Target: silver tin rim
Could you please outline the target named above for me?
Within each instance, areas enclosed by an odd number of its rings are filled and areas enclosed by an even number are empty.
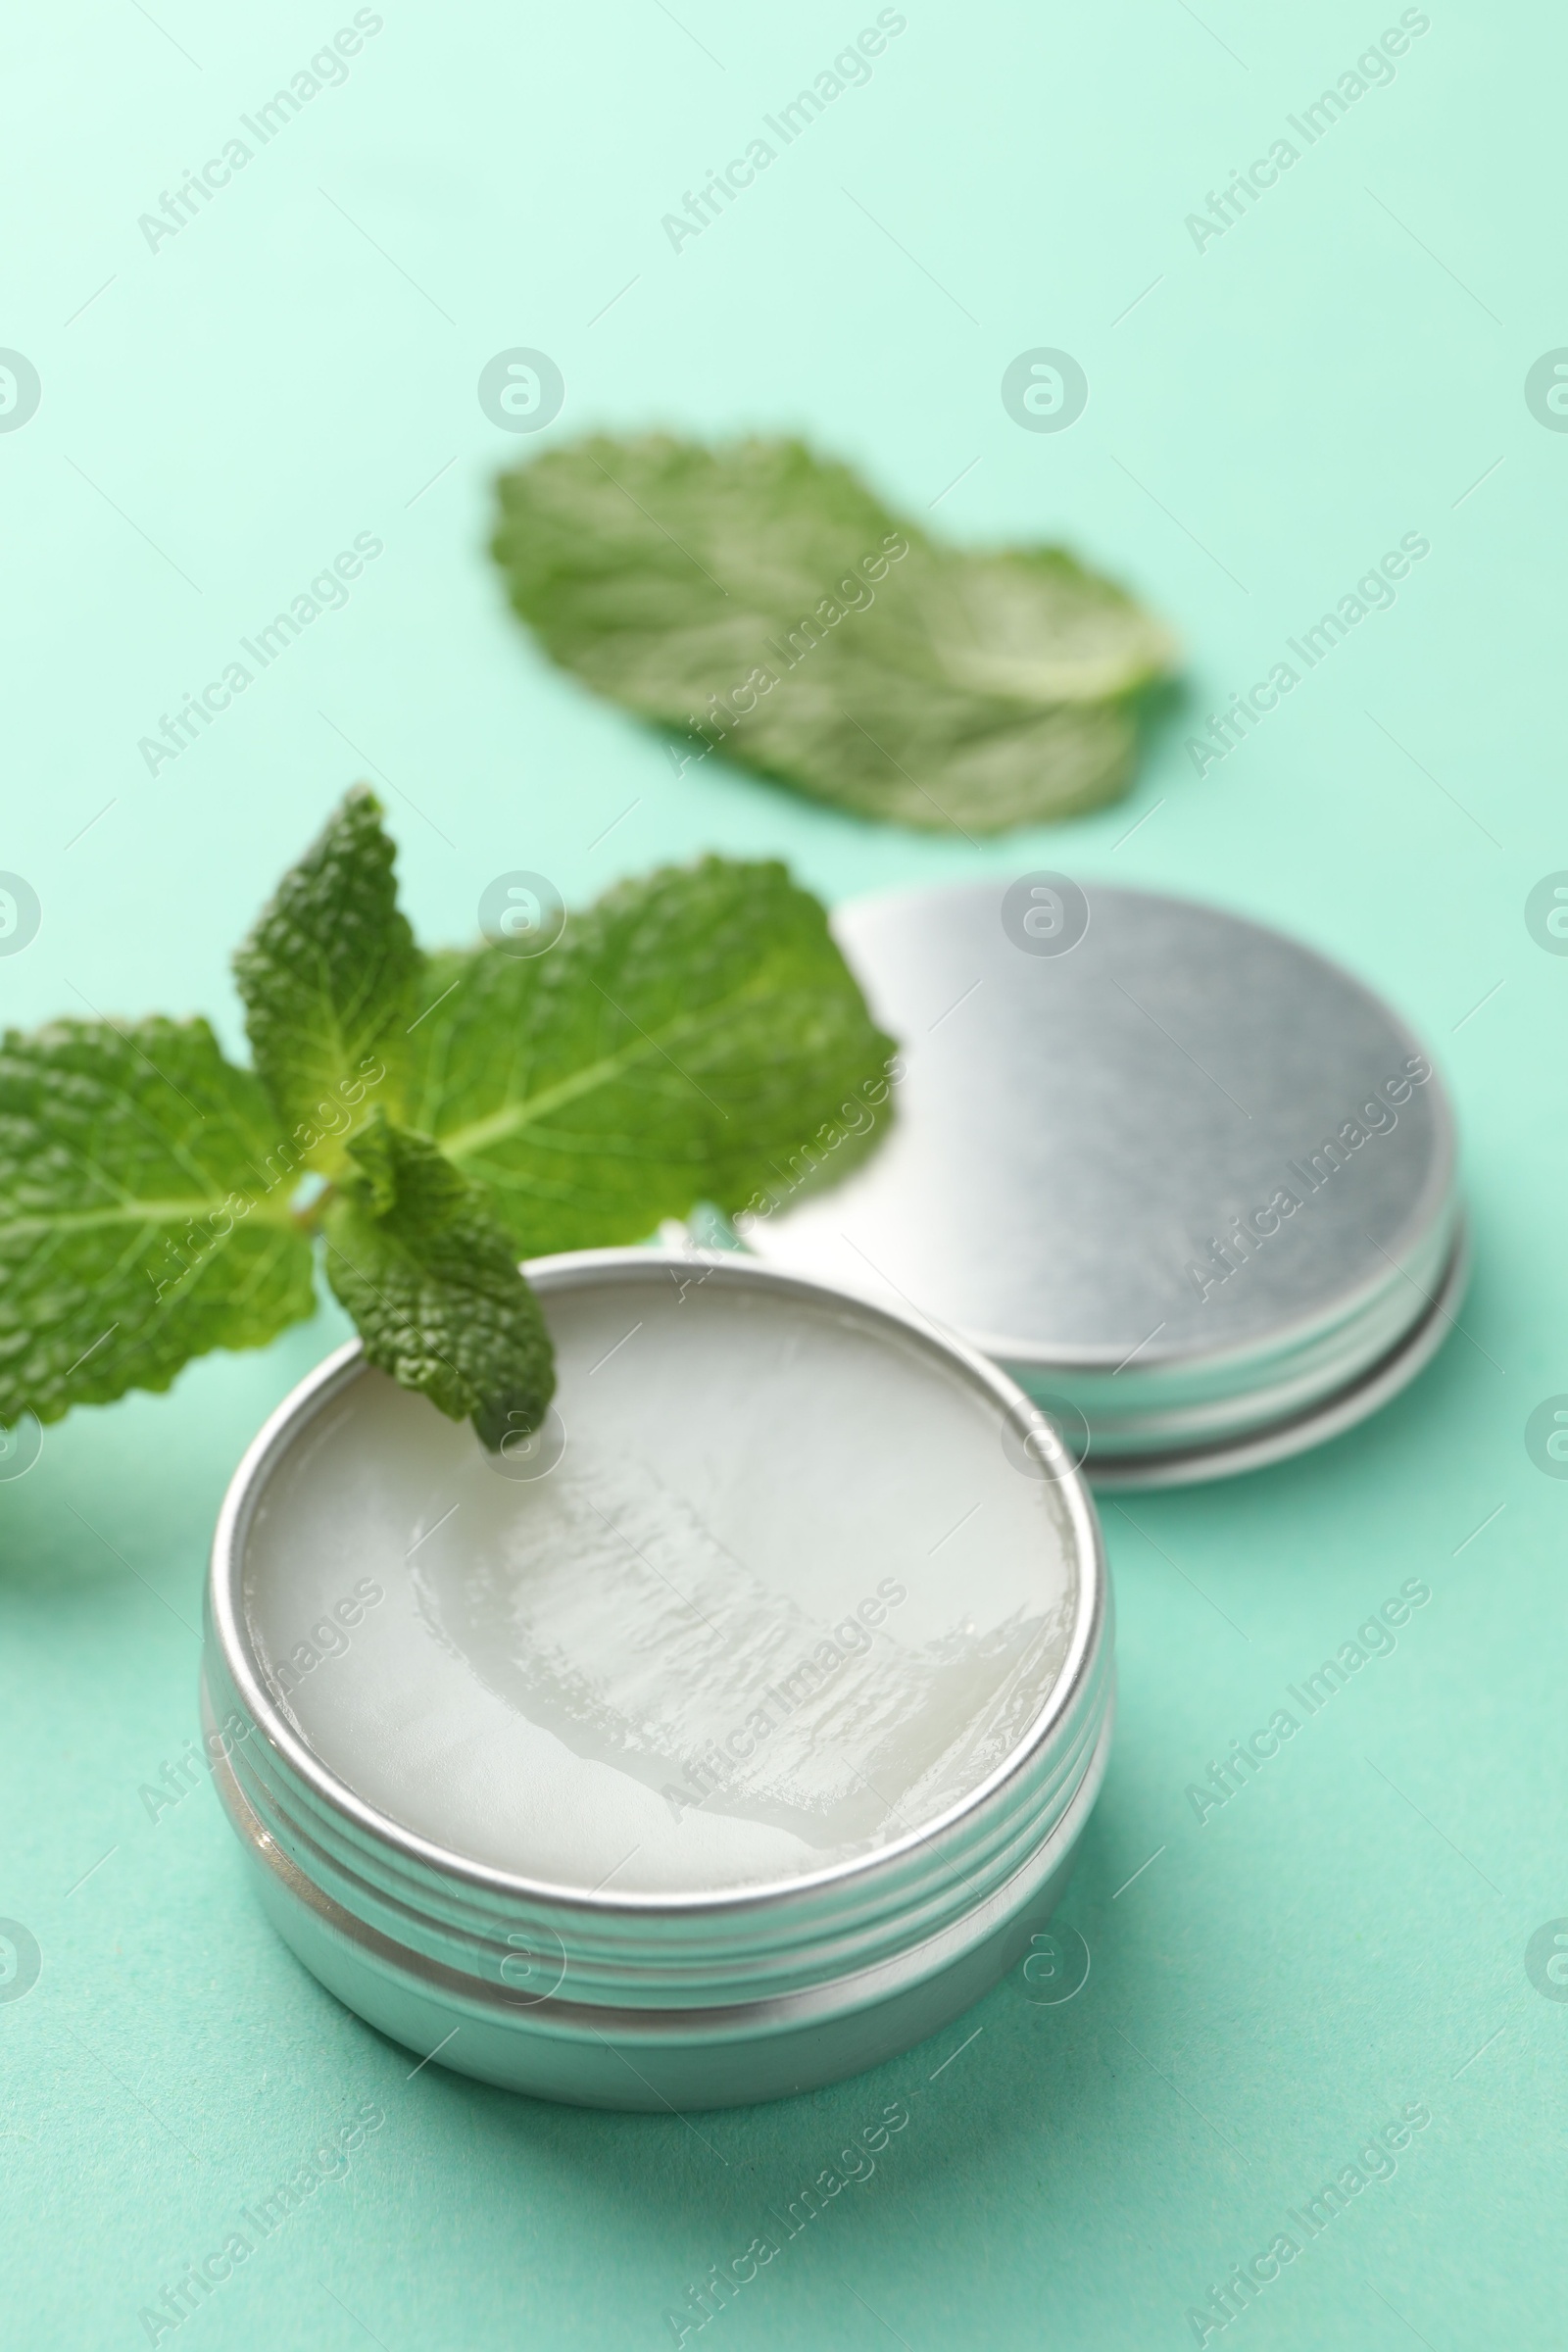
[[[769,1992],[705,2008],[645,2004],[633,2007],[551,1999],[521,2003],[502,1986],[451,1968],[393,1938],[341,1904],[288,1855],[251,1804],[228,1757],[218,1757],[213,1774],[231,1826],[256,1863],[293,1904],[302,1906],[367,1960],[422,1984],[443,2000],[462,2002],[502,2021],[517,2021],[520,2008],[531,2031],[575,2040],[609,2027],[618,2041],[653,2046],[701,2032],[705,2038],[738,2041],[841,2015],[941,1973],[1004,1925],[1070,1855],[1100,1793],[1115,1730],[1113,1699],[1102,1717],[1090,1761],[1059,1819],[1009,1879],[967,1913],[938,1932],[850,1975],[820,1979],[785,1993]],[[204,1693],[204,1726],[215,1729],[211,1706]]]
[[[1449,1333],[1469,1280],[1470,1264],[1468,1238],[1462,1222],[1440,1286],[1413,1326],[1382,1357],[1340,1390],[1281,1421],[1271,1421],[1244,1436],[1221,1439],[1178,1452],[1119,1455],[1090,1451],[1082,1466],[1096,1492],[1129,1492],[1201,1483],[1286,1461],[1358,1426],[1397,1396],[1430,1362]]]
[[[434,1843],[367,1802],[325,1766],[280,1714],[252,1656],[245,1631],[241,1585],[249,1521],[269,1477],[300,1431],[362,1367],[358,1341],[327,1357],[275,1410],[240,1462],[218,1518],[208,1589],[205,1701],[216,1720],[236,1709],[247,1728],[220,1782],[232,1782],[234,1827],[259,1851],[242,1816],[252,1817],[278,1857],[361,1927],[491,1997],[504,1986],[509,1928],[560,1944],[574,1998],[545,1996],[519,2013],[537,2031],[567,2009],[694,2016],[755,2008],[758,1997],[799,1998],[837,1982],[851,2007],[869,1973],[939,1943],[1003,1899],[1102,1771],[1110,1704],[1109,1592],[1102,1544],[1090,1496],[1066,1453],[1005,1372],[926,1322],[733,1251],[692,1252],[719,1284],[769,1288],[883,1328],[959,1373],[1043,1451],[1063,1510],[1078,1580],[1078,1606],[1063,1667],[1043,1708],[1013,1749],[967,1796],[925,1825],[865,1855],[783,1883],[699,1894],[592,1894],[491,1866]],[[577,1252],[528,1262],[525,1270],[542,1297],[572,1286],[668,1280],[668,1256],[635,1249]]]

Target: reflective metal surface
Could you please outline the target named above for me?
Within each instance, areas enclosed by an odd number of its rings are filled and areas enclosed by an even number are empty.
[[[785,1180],[768,1210],[741,1221],[747,1243],[767,1259],[920,1311],[1000,1361],[1045,1406],[1105,1483],[1166,1483],[1240,1469],[1314,1443],[1372,1409],[1420,1367],[1446,1329],[1464,1278],[1452,1119],[1444,1090],[1417,1039],[1385,1004],[1333,962],[1264,927],[1190,902],[1040,875],[859,902],[837,911],[835,932],[906,1064],[882,1148],[833,1188]]]
[[[357,1342],[326,1360],[281,1405],[236,1471],[214,1539],[203,1672],[203,1712],[227,1745],[216,1782],[274,1923],[306,1964],[349,2005],[418,2053],[488,2081],[581,2104],[660,2108],[729,2104],[787,2094],[879,2061],[947,2023],[1019,1959],[1058,1897],[1106,1766],[1112,1712],[1110,1600],[1099,1529],[1087,1492],[1054,1437],[996,1367],[920,1325],[732,1252],[690,1252],[672,1272],[683,1283],[698,1271],[710,1299],[790,1296],[906,1354],[914,1348],[956,1392],[954,1409],[994,1417],[1000,1453],[1034,1482],[1072,1565],[1073,1594],[1060,1669],[1042,1703],[1011,1730],[988,1775],[958,1803],[856,1859],[780,1883],[668,1895],[566,1887],[440,1847],[368,1802],[322,1762],[278,1703],[254,1651],[247,1607],[247,1537],[294,1447],[311,1447],[347,1388],[366,1373]],[[671,1281],[669,1260],[647,1250],[605,1250],[535,1261],[526,1268],[547,1313],[564,1289],[607,1285],[629,1303]]]

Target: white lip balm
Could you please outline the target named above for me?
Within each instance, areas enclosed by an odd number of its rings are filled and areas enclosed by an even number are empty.
[[[1023,1772],[1017,1821],[984,1802],[1081,1688],[1101,1646],[1102,1574],[1087,1500],[1069,1466],[1031,1433],[1030,1409],[1004,1379],[918,1325],[746,1260],[615,1251],[544,1262],[535,1270],[558,1355],[557,1399],[545,1431],[510,1460],[486,1455],[474,1437],[349,1352],[260,1443],[215,1554],[215,1637],[227,1682],[255,1730],[235,1741],[233,1796],[317,1885],[343,1893],[318,1856],[374,1842],[406,1907],[409,1866],[525,1888],[527,1978],[543,2008],[599,1992],[605,1906],[727,1919],[720,1940],[733,1947],[737,1922],[795,1901],[808,1941],[810,1908],[863,1883],[870,1912],[885,1919],[910,1867],[907,1939],[1010,1870],[1049,1838],[1044,1785],[1073,1797],[1096,1750],[1105,1694],[1078,1727],[1070,1770]],[[984,1817],[997,1856],[978,1865],[952,1824]]]
[[[1001,1416],[962,1378],[832,1307],[757,1289],[740,1302],[678,1262],[635,1297],[590,1289],[565,1295],[552,1311],[564,1451],[544,1476],[500,1476],[471,1433],[372,1369],[363,1371],[270,1482],[248,1547],[244,1601],[258,1658],[288,1715],[320,1761],[365,1798],[438,1844],[565,1887],[692,1893],[772,1883],[852,1858],[929,1821],[977,1787],[1049,1693],[1063,1658],[1076,1588],[1071,1528],[1057,1486],[1017,1470],[1000,1443]],[[334,1604],[367,1579],[385,1592],[333,1645]]]

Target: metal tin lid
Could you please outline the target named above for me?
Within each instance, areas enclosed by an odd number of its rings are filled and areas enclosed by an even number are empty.
[[[767,1259],[918,1309],[1000,1361],[1044,1408],[1098,1484],[1164,1484],[1212,1476],[1296,1452],[1360,1418],[1411,1377],[1450,1326],[1464,1272],[1452,1118],[1445,1092],[1417,1039],[1380,999],[1328,959],[1267,928],[1200,904],[1040,874],[852,903],[834,915],[834,931],[904,1061],[882,1149],[829,1191],[802,1166],[740,1230]],[[849,1150],[876,1113],[846,1104],[842,1138]],[[836,1129],[818,1140],[827,1163],[842,1140]]]

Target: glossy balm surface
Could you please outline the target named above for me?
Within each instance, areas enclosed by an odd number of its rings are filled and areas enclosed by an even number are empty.
[[[557,1417],[528,1457],[499,1469],[471,1434],[373,1370],[363,1369],[284,1452],[268,1479],[245,1540],[244,1628],[260,1671],[299,1735],[327,1770],[377,1810],[445,1849],[566,1890],[701,1895],[797,1879],[901,1840],[975,1791],[1026,1736],[1061,1672],[1078,1600],[1066,1508],[996,1403],[919,1342],[845,1303],[706,1283],[699,1265],[652,1263],[647,1280],[546,1297],[558,1355]]]

